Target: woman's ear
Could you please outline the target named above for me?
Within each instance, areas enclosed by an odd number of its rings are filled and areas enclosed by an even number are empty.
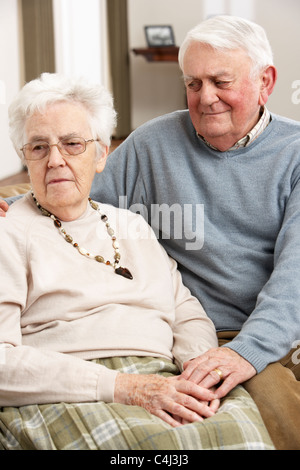
[[[262,72],[261,79],[261,84],[259,102],[260,105],[263,106],[267,103],[269,97],[273,91],[277,80],[277,69],[273,66],[269,66]]]
[[[109,147],[107,146],[102,146],[101,149],[102,153],[100,157],[98,158],[96,166],[96,173],[100,173],[104,170],[109,152]]]

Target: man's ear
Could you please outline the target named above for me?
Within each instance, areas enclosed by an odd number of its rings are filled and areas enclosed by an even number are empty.
[[[104,170],[109,152],[109,147],[107,146],[103,147],[102,148],[102,153],[97,162],[96,167],[96,173],[100,173]]]
[[[261,77],[261,84],[259,100],[259,105],[264,106],[267,102],[269,97],[272,93],[274,89],[277,79],[277,69],[273,66],[269,66],[262,72]]]

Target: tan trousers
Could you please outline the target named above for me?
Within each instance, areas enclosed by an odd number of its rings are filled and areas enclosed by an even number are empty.
[[[261,414],[276,449],[279,450],[300,450],[300,352],[293,349],[287,356],[280,361],[269,365],[266,369],[243,384],[243,385],[255,402]],[[235,337],[237,332],[223,332],[218,334],[219,340],[219,346],[224,345]]]

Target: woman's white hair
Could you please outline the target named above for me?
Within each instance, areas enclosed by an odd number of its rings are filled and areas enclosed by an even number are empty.
[[[184,56],[187,50],[190,45],[195,42],[209,45],[213,48],[219,50],[226,50],[243,49],[252,61],[253,65],[252,73],[254,76],[266,67],[273,64],[273,53],[265,31],[262,27],[250,21],[239,17],[222,15],[210,18],[201,23],[190,31],[187,35],[179,50],[179,65],[183,71]]]
[[[9,120],[9,131],[12,142],[19,156],[22,158],[22,153],[19,149],[26,143],[25,128],[26,120],[36,112],[44,112],[47,106],[60,102],[71,102],[81,104],[88,112],[90,128],[94,139],[99,139],[101,147],[97,149],[97,156],[101,155],[103,146],[110,146],[112,133],[116,124],[116,113],[113,106],[113,100],[111,94],[102,86],[98,84],[92,84],[84,78],[72,78],[57,74],[43,73],[40,77],[29,82],[22,88],[10,105],[8,110]]]

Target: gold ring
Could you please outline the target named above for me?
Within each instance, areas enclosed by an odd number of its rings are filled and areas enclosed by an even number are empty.
[[[220,379],[220,381],[223,380],[223,374],[221,370],[217,368],[213,370],[219,375]]]

